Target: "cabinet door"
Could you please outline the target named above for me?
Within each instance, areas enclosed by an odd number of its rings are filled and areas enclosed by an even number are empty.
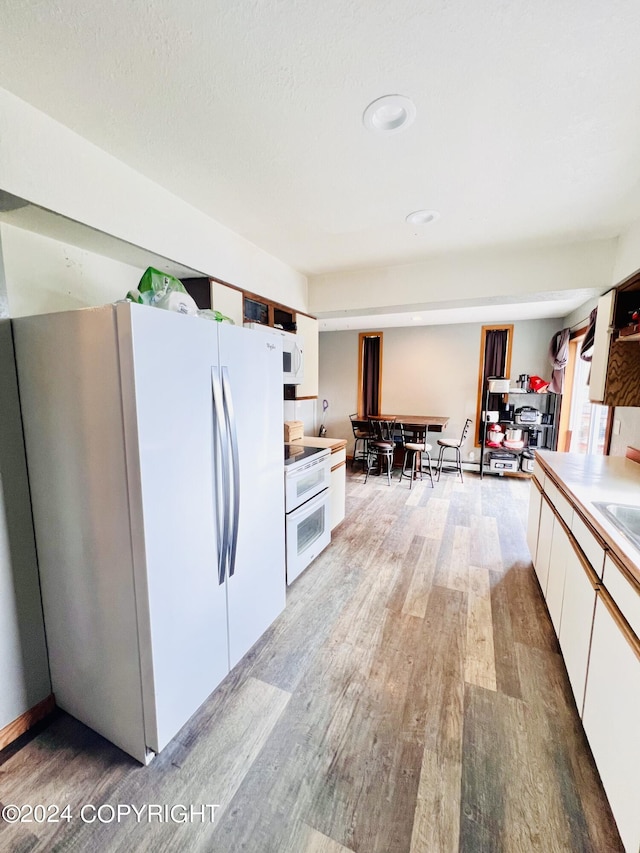
[[[596,597],[595,588],[591,579],[597,581],[595,571],[579,553],[571,542],[567,550],[562,609],[558,639],[579,713],[582,714],[590,643]]]
[[[527,530],[527,542],[533,563],[535,567],[538,544],[538,538],[540,523],[540,515],[542,499],[541,493],[534,480],[532,480],[530,485],[529,496],[529,504]]]
[[[545,499],[541,499],[539,530],[536,555],[535,569],[542,592],[546,597],[546,592],[551,552],[552,537],[554,525],[554,515],[553,511]]]
[[[601,779],[626,850],[637,851],[640,845],[640,814],[638,790],[640,779],[640,738],[638,734],[638,721],[640,717],[640,664],[638,648],[633,646],[614,619],[599,593],[596,605],[583,717],[583,724]]]
[[[547,606],[556,634],[559,635],[562,611],[565,577],[567,561],[572,548],[568,536],[557,517],[554,521],[550,554],[549,567],[546,591],[546,598]]]
[[[296,398],[318,397],[318,361],[319,344],[318,320],[299,313],[296,315],[297,333],[301,339],[304,356],[304,381],[296,387]]]
[[[242,326],[244,321],[243,312],[243,295],[242,291],[236,289],[225,285],[219,282],[211,281],[211,301],[212,307],[231,319],[237,325]]]
[[[609,328],[612,322],[616,291],[612,290],[599,298],[598,305],[593,351],[589,382],[589,398],[591,402],[602,403],[604,400],[610,344]]]
[[[346,464],[343,460],[337,467],[332,468],[330,486],[331,493],[330,502],[331,526],[332,530],[344,519],[345,515],[346,470]],[[344,450],[340,452],[344,455]]]

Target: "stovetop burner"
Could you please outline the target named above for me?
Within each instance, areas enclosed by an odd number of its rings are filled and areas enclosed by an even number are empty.
[[[290,445],[284,444],[284,462],[285,466],[293,465],[318,454],[326,455],[327,451],[326,449],[314,447],[308,447],[301,445]]]

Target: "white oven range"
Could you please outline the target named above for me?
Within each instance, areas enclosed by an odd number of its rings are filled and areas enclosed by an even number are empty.
[[[329,489],[331,473],[330,448],[315,448],[298,445],[285,445],[285,477],[286,545],[286,568],[287,584],[291,584],[331,541],[331,527],[329,501]]]

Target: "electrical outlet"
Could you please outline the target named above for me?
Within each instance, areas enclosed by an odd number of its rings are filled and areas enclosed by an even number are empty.
[[[621,423],[620,419],[614,419],[613,426],[613,434],[616,435],[620,435]]]

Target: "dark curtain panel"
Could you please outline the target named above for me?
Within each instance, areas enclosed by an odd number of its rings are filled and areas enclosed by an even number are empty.
[[[380,370],[380,339],[377,337],[365,337],[363,348],[363,406],[364,410],[363,415],[366,417],[379,414],[379,399],[378,395]]]
[[[506,362],[509,331],[500,329],[498,330],[488,330],[486,333],[485,354],[484,371],[484,380],[483,387],[486,387],[486,382],[488,377],[501,377],[505,378]],[[499,410],[502,402],[502,395],[498,394],[491,394],[488,399],[488,410]]]

